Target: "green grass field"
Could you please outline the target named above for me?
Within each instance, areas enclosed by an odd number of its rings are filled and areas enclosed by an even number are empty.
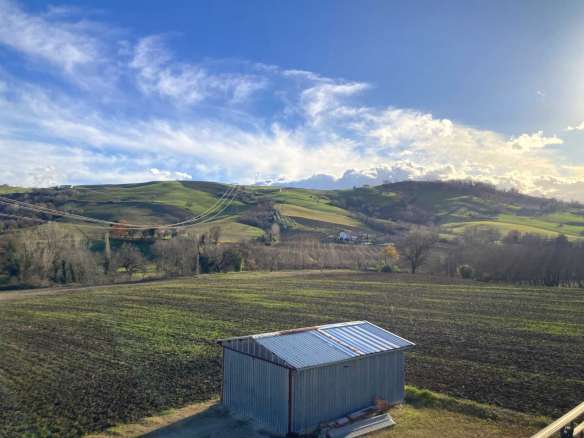
[[[6,184],[1,184],[0,187],[0,195],[3,195],[15,193],[25,193],[31,190],[28,188],[19,187],[4,185]]]
[[[214,191],[204,190],[208,185],[201,185],[200,190],[177,181],[168,181],[143,184],[112,186],[92,186],[80,188],[81,194],[79,200],[95,202],[146,202],[163,204],[183,209],[194,214],[198,214],[213,206],[228,187],[217,184]],[[232,206],[240,206],[239,202],[235,201]]]
[[[219,226],[221,229],[220,243],[233,243],[253,239],[260,237],[264,234],[264,231],[259,228],[236,222],[236,217],[231,216],[226,218],[203,224],[194,226],[190,228],[193,232],[201,234],[209,231],[213,226]]]
[[[340,209],[337,211],[328,211],[316,210],[289,204],[277,204],[277,207],[282,214],[294,218],[306,219],[319,222],[323,222],[343,226],[356,227],[363,226],[358,221],[351,217],[347,212]]]
[[[512,223],[493,221],[470,221],[468,222],[456,222],[444,225],[441,231],[448,234],[461,235],[466,228],[475,227],[489,227],[497,229],[503,236],[511,231],[518,231],[522,233],[531,234],[554,238],[560,235],[562,233],[556,231],[552,231],[545,228],[516,223]],[[566,237],[575,238],[571,234]]]
[[[249,273],[208,275],[193,279],[88,288],[69,292],[0,293],[0,428],[6,436],[49,436],[75,436],[123,422],[130,422],[161,411],[216,397],[220,387],[220,350],[214,342],[218,338],[346,320],[367,319],[414,341],[418,345],[407,357],[407,382],[418,387],[533,414],[556,416],[574,406],[584,391],[584,296],[580,290],[524,288],[428,278],[416,276],[349,272],[299,272],[287,273]]]
[[[534,217],[528,217],[509,215],[501,215],[498,219],[499,222],[509,224],[512,226],[526,227],[538,229],[540,233],[559,234],[563,234],[569,237],[582,238],[584,231],[584,217],[569,213],[558,213]]]
[[[478,226],[492,227],[498,230],[504,235],[511,231],[517,231],[527,234],[533,234],[553,238],[557,237],[562,234],[571,240],[584,238],[584,227],[580,226],[566,225],[566,222],[557,222],[545,216],[537,218],[508,215],[502,215],[495,220],[456,222],[449,223],[442,226],[442,231],[446,233],[457,235],[463,233],[466,228]]]

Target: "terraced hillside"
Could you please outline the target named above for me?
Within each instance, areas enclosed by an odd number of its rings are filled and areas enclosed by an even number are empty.
[[[342,229],[351,229],[375,236],[399,233],[412,224],[439,225],[445,235],[457,235],[469,226],[486,225],[498,228],[503,232],[514,230],[551,236],[563,234],[574,240],[584,235],[584,206],[498,190],[486,185],[455,182],[404,182],[336,191],[324,191],[300,189],[248,186],[239,188],[232,201],[220,204],[228,192],[231,186],[210,182],[171,181],[136,184],[67,187],[32,190],[0,186],[0,194],[15,199],[104,220],[146,224],[165,224],[179,222],[217,207],[202,229],[215,222],[223,228],[229,242],[261,236],[270,222],[279,222],[285,231],[315,232],[322,236],[333,236]],[[249,219],[259,205],[269,205],[268,223]],[[8,211],[6,206],[0,206],[0,212],[30,216],[31,212],[13,209]]]

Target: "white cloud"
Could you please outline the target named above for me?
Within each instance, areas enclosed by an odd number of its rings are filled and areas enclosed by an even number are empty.
[[[367,183],[372,184],[405,179],[450,179],[471,178],[537,193],[556,194],[558,184],[541,183],[541,175],[548,175],[558,181],[575,172],[557,164],[545,153],[545,144],[559,144],[560,138],[546,136],[540,131],[510,139],[498,133],[464,126],[445,119],[435,119],[429,114],[405,109],[352,106],[331,100],[320,110],[318,116],[322,122],[317,127],[310,113],[304,123],[291,127],[276,122],[263,127],[259,123],[252,128],[203,117],[181,119],[153,117],[120,120],[64,96],[49,95],[36,87],[26,87],[18,82],[18,93],[0,98],[0,152],[8,152],[20,166],[0,166],[6,183],[47,184],[72,182],[121,182],[158,179],[190,179],[202,174],[205,178],[253,183],[257,178],[301,181],[318,174],[323,187],[347,187]],[[17,140],[32,131],[47,141]],[[71,161],[72,150],[76,158],[73,166],[62,163]],[[307,181],[314,185],[319,178]],[[24,175],[41,175],[37,179]]]
[[[527,151],[535,149],[541,149],[549,145],[558,145],[563,144],[563,140],[557,137],[558,136],[546,137],[544,136],[543,131],[539,131],[533,134],[523,134],[517,137],[511,138],[508,144],[511,148],[516,150]]]
[[[208,98],[221,97],[235,103],[243,101],[255,92],[265,87],[265,77],[240,74],[211,74],[203,66],[175,62],[167,49],[161,36],[151,36],[141,39],[136,45],[130,66],[138,71],[138,81],[141,88],[145,93],[155,93],[161,96],[170,98],[180,103],[192,105],[200,102]]]
[[[359,93],[369,88],[368,84],[356,82],[329,82],[321,83],[320,77],[315,85],[302,91],[300,99],[301,106],[313,123],[318,124],[323,118],[322,116],[332,110],[342,108],[340,104],[341,100]]]
[[[584,129],[584,121],[579,124],[574,126],[569,126],[566,128],[568,132],[569,131],[583,131]]]
[[[466,126],[453,120],[437,118],[430,113],[404,108],[366,106],[359,99],[372,86],[368,83],[323,77],[317,73],[242,62],[182,62],[171,53],[160,35],[108,45],[96,37],[93,25],[71,21],[71,11],[55,9],[44,15],[33,16],[5,0],[0,0],[0,42],[23,54],[44,62],[49,68],[60,67],[66,76],[90,65],[99,74],[107,75],[111,68],[119,69],[125,85],[114,84],[113,101],[104,103],[100,90],[89,89],[82,97],[73,89],[43,86],[37,79],[27,80],[0,70],[0,183],[38,185],[127,182],[201,178],[252,183],[258,179],[278,181],[302,181],[307,185],[332,188],[407,179],[453,179],[470,178],[540,194],[557,195],[564,192],[584,200],[578,189],[584,186],[584,170],[564,163],[559,149],[564,140],[538,130],[509,137],[493,131]],[[253,106],[255,97],[268,105]],[[584,129],[584,123],[570,130]],[[120,51],[113,47],[127,47]]]
[[[76,147],[64,147],[59,144],[53,144],[28,140],[7,139],[0,136],[0,153],[3,157],[0,161],[0,174],[4,183],[32,187],[44,187],[65,184],[74,184],[127,183],[153,180],[152,173],[137,168],[133,158],[116,154],[103,154]]]
[[[431,114],[425,114],[420,112],[397,109],[388,109],[383,111],[367,111],[361,121],[357,121],[357,127],[363,132],[377,141],[379,145],[393,147],[411,143],[413,141],[422,142],[426,142],[440,138],[446,138],[452,135],[454,127],[453,123],[449,120],[445,119],[434,119]]]
[[[182,172],[163,170],[156,168],[150,168],[150,172],[153,176],[155,180],[169,181],[176,180],[191,180],[192,176],[186,173]]]
[[[40,58],[71,73],[76,66],[96,62],[100,55],[99,43],[89,32],[90,24],[86,22],[72,23],[58,20],[56,16],[38,16],[29,15],[16,4],[8,0],[0,0],[0,43],[33,58]]]
[[[305,79],[311,81],[321,81],[328,82],[328,80],[313,72],[302,70],[292,69],[282,71],[283,76],[296,78]]]

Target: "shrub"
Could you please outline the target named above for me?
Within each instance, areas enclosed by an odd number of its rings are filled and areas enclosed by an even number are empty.
[[[470,279],[474,277],[474,270],[470,265],[466,264],[459,266],[458,269],[460,276],[464,279]]]
[[[243,257],[242,252],[235,248],[231,248],[224,251],[221,257],[219,269],[220,271],[225,272],[234,271],[238,272],[242,270],[243,266]]]

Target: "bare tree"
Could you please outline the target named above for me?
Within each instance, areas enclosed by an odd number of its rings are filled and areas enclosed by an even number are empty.
[[[133,245],[125,242],[114,254],[112,261],[112,264],[117,268],[123,268],[131,279],[134,274],[144,269],[146,263],[142,252]]]
[[[95,255],[88,250],[86,237],[77,231],[55,223],[51,223],[31,229],[22,230],[9,241],[6,251],[6,269],[12,277],[16,278],[19,282],[34,285],[41,285],[53,283],[86,283],[96,281],[99,274],[97,261]]]
[[[438,235],[434,230],[420,227],[411,230],[402,241],[401,246],[401,253],[405,259],[409,261],[411,274],[415,274],[419,267],[423,265],[427,260],[431,250],[434,247],[438,240]]]
[[[158,241],[154,244],[154,252],[156,259],[157,269],[167,275],[173,276],[182,275],[187,275],[191,274],[197,270],[197,266],[199,253],[199,240],[197,236],[188,236],[180,236],[170,240]]]
[[[221,227],[217,226],[212,226],[209,231],[209,238],[210,242],[216,245],[219,243],[221,236],[221,231],[222,233]]]

